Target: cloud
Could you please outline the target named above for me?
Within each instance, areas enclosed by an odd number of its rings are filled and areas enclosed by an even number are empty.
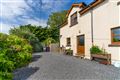
[[[14,26],[9,24],[0,23],[1,24],[0,28],[0,32],[4,33],[9,34],[9,30],[15,26],[17,26],[19,25],[14,25]]]
[[[1,26],[0,26],[2,30],[1,31],[5,33],[9,33],[8,32],[11,27],[18,25],[16,26],[20,25],[29,24],[37,25],[46,26],[46,23],[47,21],[36,16],[36,12],[23,0],[18,0],[20,1],[16,0],[10,0],[12,1],[7,0],[4,0],[4,1],[2,0],[0,3],[1,8],[0,21]]]
[[[5,24],[6,23],[17,24],[17,16],[22,15],[24,14],[24,10],[21,9],[21,7],[27,7],[27,5],[25,5],[25,3],[23,1],[19,2],[12,2],[14,1],[10,2],[11,1],[6,2],[8,1],[6,0],[2,2],[1,3],[2,6],[0,7],[2,8],[1,11],[1,15],[0,15],[2,22],[3,20]]]
[[[47,20],[49,16],[52,12],[61,11],[59,10],[69,9],[69,8],[71,4],[72,0],[1,0],[0,3],[0,22],[2,26],[1,25],[2,29],[2,32],[7,33],[8,33],[9,29],[14,26],[17,26],[27,24],[40,25],[44,27],[47,25]]]
[[[40,25],[46,27],[47,26],[46,22],[47,24],[47,20],[40,20],[36,21],[38,20],[29,19],[26,23],[27,24],[31,24],[32,22],[32,25],[36,25],[39,26]]]

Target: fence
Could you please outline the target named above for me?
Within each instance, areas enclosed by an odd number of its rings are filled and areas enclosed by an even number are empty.
[[[50,46],[50,52],[60,52],[60,50],[59,43],[52,43]]]

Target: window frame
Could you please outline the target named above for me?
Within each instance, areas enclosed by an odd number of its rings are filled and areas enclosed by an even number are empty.
[[[120,41],[114,42],[116,41],[113,41],[115,34],[114,36],[113,30],[118,29],[120,29],[120,26],[118,27],[111,28],[111,44],[116,45],[120,45]],[[120,36],[120,34],[116,35],[119,36]]]
[[[70,23],[71,21],[70,26],[71,27],[75,25],[78,24],[78,20],[77,11],[71,15],[70,18]],[[74,18],[74,16],[75,16],[75,17]]]

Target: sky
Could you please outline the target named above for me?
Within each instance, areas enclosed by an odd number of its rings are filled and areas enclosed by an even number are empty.
[[[69,9],[73,3],[85,2],[87,4],[91,3],[91,2],[95,0],[0,0],[0,32],[4,33],[8,33],[10,29],[10,28],[17,27],[21,25],[31,24],[33,25],[42,26],[44,27],[48,25],[46,24],[49,16],[52,12],[55,12],[65,10],[69,10]]]

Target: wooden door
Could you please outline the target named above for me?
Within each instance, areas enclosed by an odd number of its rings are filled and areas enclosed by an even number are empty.
[[[84,56],[85,52],[85,36],[84,35],[81,35],[77,36],[77,55],[79,55]]]

